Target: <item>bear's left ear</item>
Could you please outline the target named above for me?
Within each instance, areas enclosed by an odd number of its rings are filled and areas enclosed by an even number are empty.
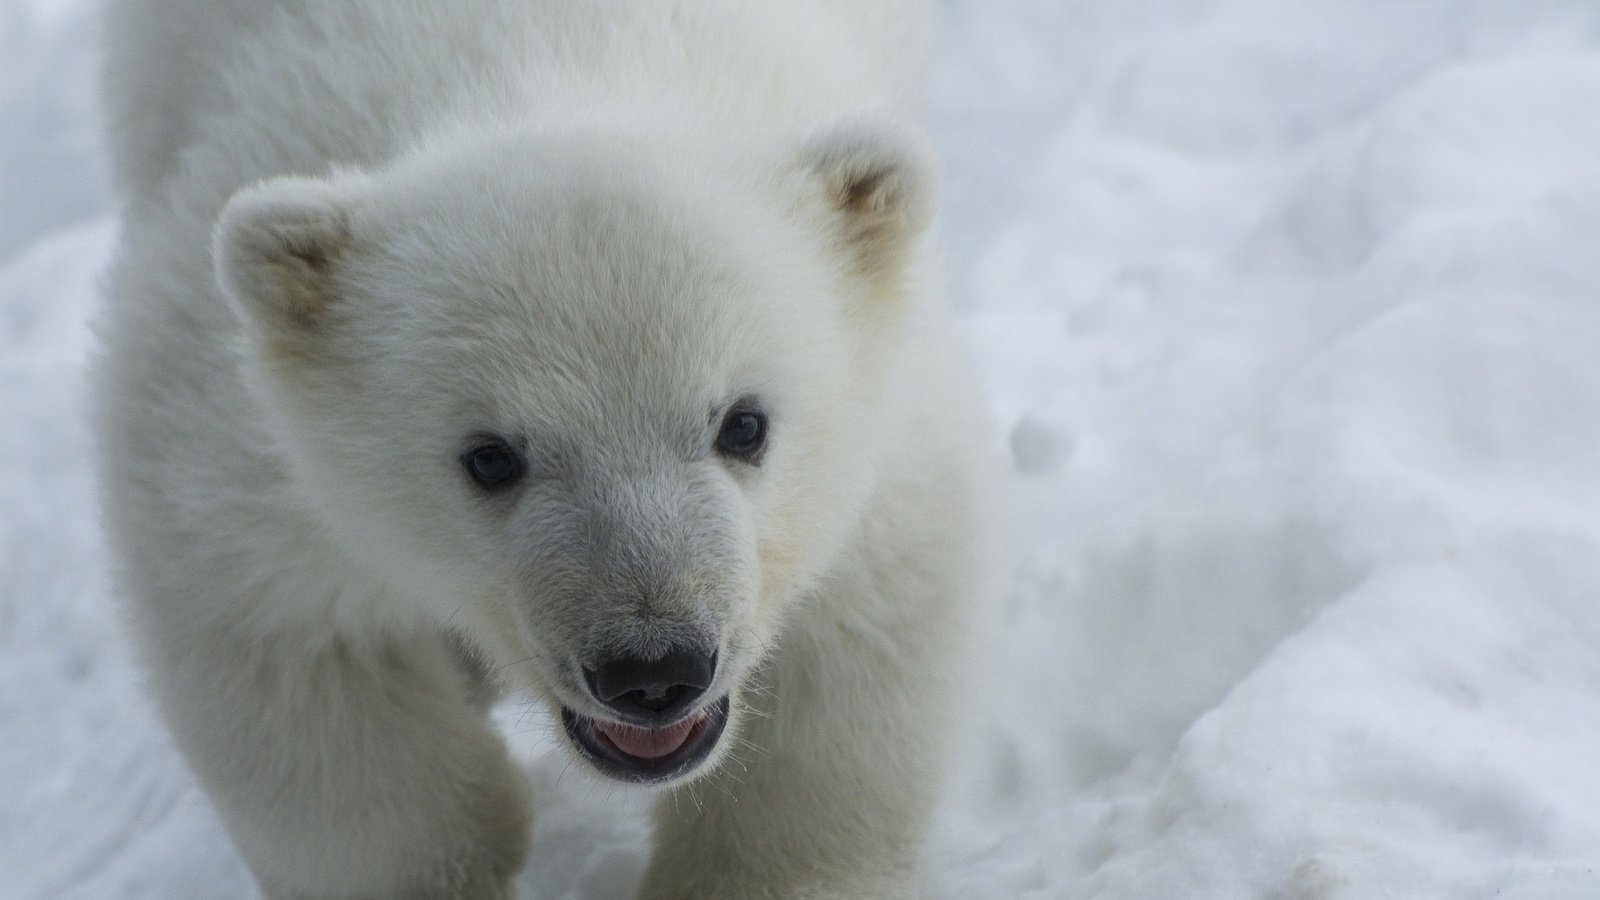
[[[248,325],[277,340],[296,340],[317,331],[325,317],[321,314],[334,300],[333,274],[336,265],[348,251],[352,240],[351,221],[356,186],[350,178],[335,181],[283,176],[236,192],[226,205],[214,230],[213,251],[217,282]]]
[[[933,217],[937,187],[937,170],[929,141],[918,129],[899,125],[855,125],[830,131],[809,141],[804,151],[806,163],[813,174],[820,178],[836,218],[842,241],[863,274],[875,278],[896,272]]]

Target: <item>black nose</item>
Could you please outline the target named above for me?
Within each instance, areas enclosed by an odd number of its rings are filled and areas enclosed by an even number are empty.
[[[696,649],[675,649],[662,657],[651,660],[634,657],[616,658],[584,670],[589,689],[597,699],[630,720],[648,723],[669,723],[677,719],[712,683],[716,666],[716,653],[706,654]]]

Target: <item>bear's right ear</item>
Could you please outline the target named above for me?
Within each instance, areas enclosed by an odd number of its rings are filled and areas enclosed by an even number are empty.
[[[862,122],[846,125],[812,138],[804,150],[807,168],[822,182],[824,195],[833,212],[840,240],[864,275],[879,277],[894,273],[933,217],[938,178],[930,143],[920,131],[906,124]]]
[[[214,232],[213,249],[217,282],[246,322],[279,339],[289,339],[315,331],[333,297],[332,277],[334,268],[350,247],[354,185],[347,183],[285,176],[239,190],[225,206]]]

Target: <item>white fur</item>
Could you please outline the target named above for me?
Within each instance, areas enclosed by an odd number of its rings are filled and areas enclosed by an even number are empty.
[[[649,654],[688,632],[714,635],[721,658],[711,696],[732,696],[730,726],[708,766],[665,789],[644,898],[909,897],[921,834],[963,705],[968,647],[984,618],[991,544],[984,422],[927,259],[935,177],[915,121],[924,24],[918,4],[471,0],[465,2],[126,0],[112,5],[106,81],[118,173],[129,198],[98,365],[99,433],[107,518],[152,686],[177,740],[270,898],[503,898],[522,861],[531,816],[518,771],[483,712],[485,696],[506,688],[550,707],[588,709],[573,663],[602,646]],[[466,480],[456,456],[476,432],[514,435],[528,446],[529,475],[507,496],[486,497]],[[758,467],[713,452],[714,411],[755,396],[772,416],[772,442]]]

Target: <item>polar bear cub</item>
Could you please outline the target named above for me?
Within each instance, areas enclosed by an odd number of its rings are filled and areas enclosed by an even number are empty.
[[[984,619],[992,541],[984,421],[928,263],[935,174],[914,119],[922,12],[912,4],[481,0],[467,2],[123,0],[110,9],[106,88],[117,172],[128,199],[98,360],[98,421],[106,516],[149,680],[175,738],[268,898],[493,898],[513,896],[534,811],[485,704],[503,691],[546,705],[583,770],[662,794],[644,898],[880,898],[912,895],[920,841],[967,691],[969,646]]]

